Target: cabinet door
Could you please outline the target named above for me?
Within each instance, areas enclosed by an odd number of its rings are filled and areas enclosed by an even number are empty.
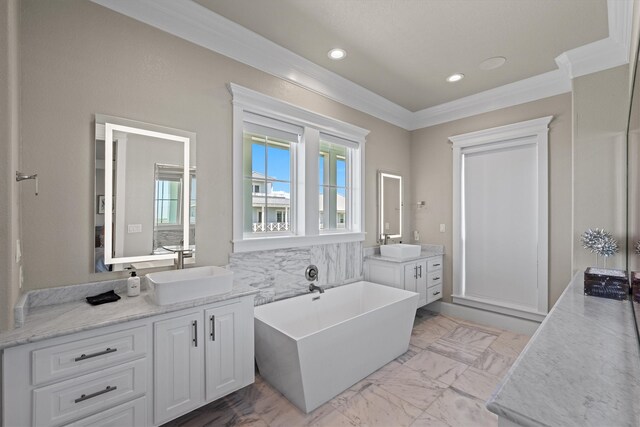
[[[154,420],[156,425],[174,418],[200,406],[203,400],[203,354],[202,311],[197,311],[183,316],[156,322],[154,326],[154,392]]]
[[[419,298],[418,305],[419,307],[423,306],[427,304],[427,280],[428,276],[427,271],[427,260],[424,260],[417,262],[416,267],[417,267],[416,290],[419,294]]]
[[[238,303],[206,310],[205,314],[207,322],[207,331],[205,351],[206,363],[206,400],[210,401],[223,396],[241,387],[243,383],[243,373],[242,342],[244,326],[243,324],[244,318],[242,311],[243,304]]]
[[[416,287],[417,279],[417,267],[415,263],[413,263],[404,265],[404,289],[408,291],[418,292]]]

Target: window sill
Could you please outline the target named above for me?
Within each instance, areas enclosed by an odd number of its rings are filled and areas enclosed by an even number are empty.
[[[333,233],[314,236],[276,236],[264,238],[249,238],[242,240],[233,241],[233,252],[237,253],[266,250],[294,248],[316,245],[355,242],[364,241],[365,237],[365,233],[357,232],[352,232],[348,233]]]

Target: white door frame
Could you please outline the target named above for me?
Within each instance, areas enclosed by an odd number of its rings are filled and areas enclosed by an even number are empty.
[[[533,320],[541,321],[548,312],[548,126],[554,116],[548,116],[541,118],[450,137],[449,139],[453,144],[453,303],[455,303]],[[463,163],[465,154],[478,151],[496,144],[518,146],[523,138],[535,138],[537,150],[538,196],[537,264],[537,310],[512,304],[473,297],[465,296],[464,253],[462,236],[463,178]]]

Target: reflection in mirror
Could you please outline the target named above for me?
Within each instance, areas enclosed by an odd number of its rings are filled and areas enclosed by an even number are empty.
[[[96,114],[96,185],[94,271],[99,272],[123,270],[132,267],[138,269],[172,265],[177,256],[174,250],[187,249],[192,254],[195,249],[196,176],[195,169],[195,133]],[[184,263],[192,263],[196,260],[192,257]]]
[[[384,242],[385,238],[402,238],[402,232],[403,203],[402,192],[402,176],[388,172],[378,171],[378,214],[379,218],[378,229],[378,234],[380,241]]]
[[[640,146],[640,69],[638,62],[640,58],[640,47],[636,55],[634,84],[632,90],[627,140],[628,172],[627,195],[627,234],[628,238],[627,247],[627,269],[631,272],[640,272]],[[632,303],[634,310],[637,329],[640,333],[640,273],[631,273]]]

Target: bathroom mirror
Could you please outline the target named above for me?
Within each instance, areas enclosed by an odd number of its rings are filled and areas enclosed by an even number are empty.
[[[95,215],[94,272],[116,271],[131,267],[138,269],[172,265],[177,256],[176,251],[185,250],[191,255],[184,263],[195,262],[196,188],[195,133],[120,118],[97,114],[95,122]]]
[[[390,238],[402,238],[403,200],[402,176],[394,173],[378,171],[378,239],[383,242],[386,236]]]
[[[627,144],[628,159],[627,212],[628,241],[627,244],[627,268],[629,272],[640,272],[640,255],[635,248],[640,248],[640,127],[640,69],[638,62],[640,58],[640,50],[636,56],[634,84],[631,96],[631,105],[628,125]],[[638,327],[637,330],[640,331],[640,290],[635,293],[632,299],[636,322]]]

